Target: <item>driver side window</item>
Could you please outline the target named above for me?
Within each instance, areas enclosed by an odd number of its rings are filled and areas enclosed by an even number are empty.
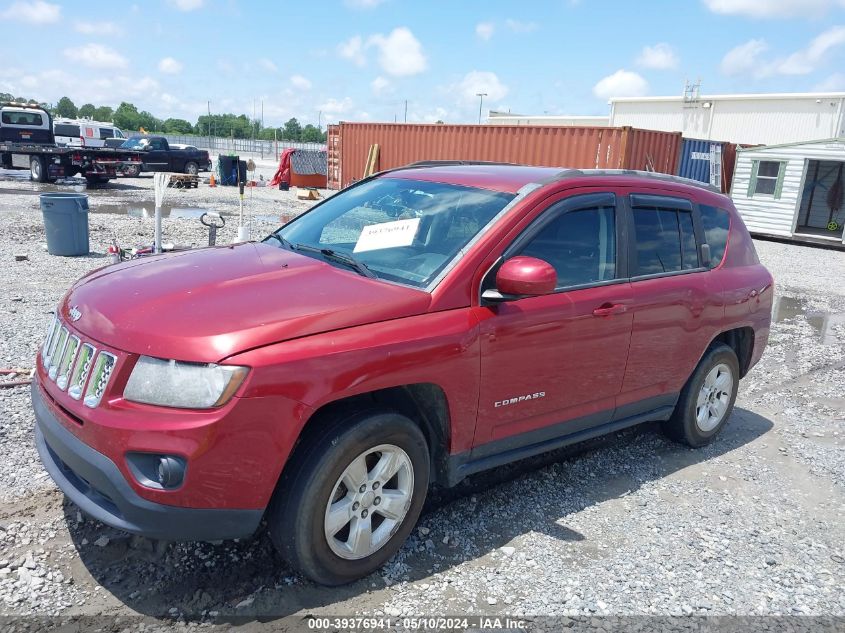
[[[612,280],[616,278],[616,249],[615,208],[611,206],[598,206],[559,213],[541,229],[517,254],[541,259],[552,265],[557,273],[557,289]],[[554,206],[548,213],[555,214]]]

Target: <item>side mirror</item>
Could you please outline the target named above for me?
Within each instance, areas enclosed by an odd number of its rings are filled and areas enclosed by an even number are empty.
[[[496,278],[496,290],[488,290],[483,293],[482,298],[492,302],[498,302],[525,297],[545,295],[554,292],[557,284],[557,276],[554,267],[546,261],[537,258],[524,256],[518,256],[505,261],[499,269]]]

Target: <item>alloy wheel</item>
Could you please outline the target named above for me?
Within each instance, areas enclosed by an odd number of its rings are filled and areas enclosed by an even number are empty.
[[[411,505],[414,483],[413,465],[407,453],[396,445],[384,444],[367,450],[350,463],[336,482],[325,511],[324,530],[329,547],[337,556],[349,560],[357,560],[373,554],[386,544],[402,524]]]
[[[734,386],[732,371],[727,364],[721,363],[711,369],[705,378],[696,401],[696,424],[700,431],[707,433],[713,430],[722,422],[729,407]]]

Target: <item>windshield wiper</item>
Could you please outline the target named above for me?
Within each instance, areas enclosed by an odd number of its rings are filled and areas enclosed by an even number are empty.
[[[294,250],[317,253],[321,254],[324,258],[338,262],[346,265],[353,269],[360,274],[369,278],[377,278],[377,275],[362,262],[349,253],[342,251],[337,251],[332,249],[315,247],[307,244],[297,243],[291,245]]]
[[[277,240],[282,246],[286,247],[291,250],[296,250],[296,246],[282,236],[276,233],[271,233],[267,238],[273,238]]]

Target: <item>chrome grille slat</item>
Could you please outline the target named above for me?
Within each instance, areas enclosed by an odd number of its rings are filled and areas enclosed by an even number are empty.
[[[59,389],[64,390],[67,388],[71,370],[80,345],[80,337],[71,334],[66,344],[64,352],[59,363],[57,373],[56,382]]]
[[[57,317],[54,322],[54,326],[51,332],[49,341],[44,358],[44,364],[46,370],[48,368],[55,350],[56,345],[58,344],[59,332],[61,328],[61,324]]]
[[[55,380],[57,375],[59,362],[63,354],[68,339],[69,333],[68,329],[64,326],[62,326],[59,332],[55,348],[53,352],[50,356],[48,375],[51,380]]]
[[[87,406],[93,408],[97,407],[101,400],[110,379],[117,360],[113,354],[104,351],[100,351],[97,356],[92,373],[89,379],[83,402]]]
[[[71,374],[68,389],[68,393],[72,399],[78,400],[82,397],[93,362],[96,352],[96,348],[88,343],[84,343],[81,347],[78,357]]]
[[[58,328],[59,322],[57,317],[54,315],[48,326],[47,335],[42,346],[41,354],[42,362],[45,366],[48,360],[48,354],[52,340]]]

